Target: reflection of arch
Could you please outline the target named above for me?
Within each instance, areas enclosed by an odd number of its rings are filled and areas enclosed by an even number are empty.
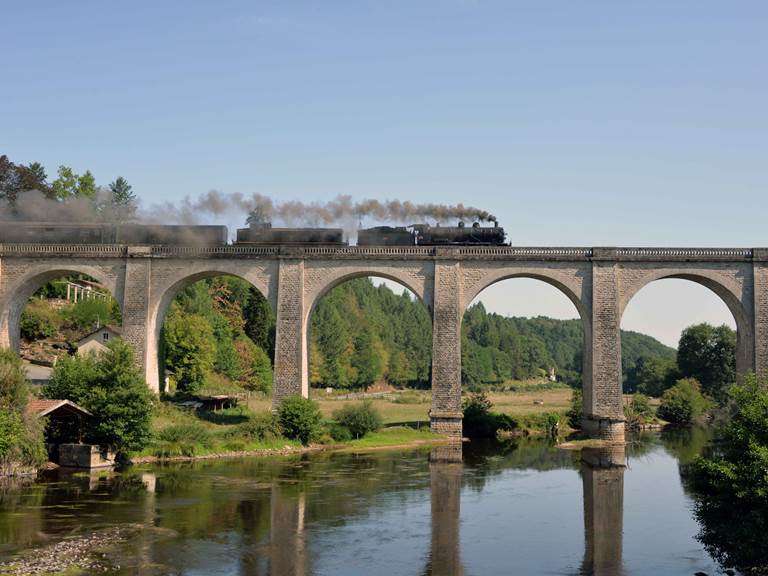
[[[118,302],[122,306],[122,286],[121,279],[116,271],[109,267],[102,267],[76,264],[53,268],[48,264],[41,264],[32,267],[23,275],[5,289],[8,304],[0,309],[0,346],[7,345],[12,349],[18,351],[20,338],[20,321],[22,312],[30,297],[40,288],[48,282],[68,275],[83,274],[93,278],[104,286]],[[3,341],[6,337],[8,342]]]
[[[148,355],[151,365],[148,369],[149,374],[157,374],[161,379],[158,354],[162,328],[172,301],[182,290],[201,280],[223,276],[228,276],[238,278],[246,282],[265,297],[274,311],[275,307],[273,300],[270,296],[269,283],[268,279],[261,278],[254,282],[251,275],[217,269],[190,271],[180,277],[175,278],[173,283],[158,290],[159,297],[152,302],[149,312],[149,323],[147,332],[152,338],[148,345],[150,351]]]
[[[722,300],[731,313],[737,326],[737,347],[736,368],[738,374],[743,374],[753,368],[753,348],[752,343],[754,337],[750,312],[744,305],[742,300],[744,287],[741,272],[732,270],[712,270],[692,269],[681,267],[661,267],[652,269],[632,269],[622,276],[623,283],[619,305],[619,318],[621,318],[628,304],[637,293],[652,282],[665,279],[680,279],[690,281],[709,289]]]

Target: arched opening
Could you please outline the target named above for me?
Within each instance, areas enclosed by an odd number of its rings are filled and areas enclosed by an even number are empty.
[[[244,278],[230,274],[211,271],[191,275],[177,282],[165,291],[157,307],[154,324],[154,334],[157,344],[161,391],[168,395],[256,395],[266,401],[271,393],[273,373],[275,326],[275,316],[271,305],[259,290]]]
[[[418,295],[398,278],[354,272],[330,282],[313,300],[307,312],[305,341],[307,348],[306,380],[309,384],[309,395],[319,401],[323,412],[329,415],[349,398],[371,398],[387,423],[400,422],[428,422],[432,353],[432,328],[430,311]]]
[[[566,413],[570,405],[574,388],[581,388],[584,371],[584,347],[590,319],[577,295],[565,285],[551,278],[526,274],[509,274],[487,285],[471,301],[463,315],[461,331],[462,370],[462,392],[484,392],[493,404],[493,410],[523,419],[550,412]]]
[[[622,350],[623,390],[625,394],[641,393],[656,398],[683,379],[695,378],[704,393],[714,398],[720,397],[726,387],[736,380],[736,375],[749,369],[750,359],[749,341],[751,340],[750,327],[743,309],[736,296],[722,285],[706,277],[675,274],[652,279],[629,296],[622,311]],[[644,333],[653,338],[653,342],[627,342],[628,336]]]
[[[53,367],[63,356],[103,351],[109,342],[122,336],[122,316],[119,302],[113,295],[114,285],[107,279],[94,276],[85,271],[63,269],[46,271],[24,280],[13,296],[9,307],[7,320],[12,348],[17,350],[24,361],[28,376],[33,383],[43,383],[49,379]]]

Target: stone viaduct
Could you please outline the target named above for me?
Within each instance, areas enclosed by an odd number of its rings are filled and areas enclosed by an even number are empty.
[[[273,307],[277,317],[273,404],[292,394],[308,394],[308,325],[317,301],[333,287],[355,277],[378,276],[398,282],[418,296],[430,312],[433,322],[432,391],[431,426],[437,432],[459,436],[461,428],[461,321],[466,307],[485,287],[511,277],[535,278],[557,287],[573,302],[582,320],[584,335],[583,382],[585,428],[595,437],[619,439],[623,432],[620,330],[621,315],[631,298],[648,283],[664,278],[682,278],[704,285],[720,296],[735,317],[738,333],[737,371],[768,370],[768,249],[687,248],[421,247],[302,247],[217,246],[213,247],[35,244],[0,244],[0,347],[18,348],[20,314],[29,297],[46,282],[65,274],[84,273],[108,287],[122,307],[124,338],[133,344],[150,388],[159,391],[158,345],[160,330],[172,299],[181,289],[202,278],[224,274],[242,277],[263,293]]]

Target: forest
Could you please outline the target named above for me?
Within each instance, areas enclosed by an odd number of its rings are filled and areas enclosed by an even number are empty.
[[[347,282],[331,290],[317,305],[310,324],[310,384],[315,387],[365,388],[380,381],[399,387],[429,387],[432,339],[430,317],[424,305],[407,292],[397,294],[384,284],[375,285],[368,277]],[[231,277],[219,277],[194,283],[176,297],[165,323],[163,346],[168,371],[183,390],[197,390],[206,383],[232,383],[245,388],[267,392],[271,384],[270,360],[274,353],[274,316],[267,301],[245,281]],[[465,386],[472,389],[496,385],[512,380],[543,379],[553,367],[559,381],[575,387],[580,386],[583,343],[580,320],[557,320],[545,317],[529,318],[506,317],[487,312],[481,302],[466,311],[462,328],[462,379]],[[676,351],[648,336],[633,332],[621,332],[625,389],[634,390],[638,363],[654,361],[674,361]]]

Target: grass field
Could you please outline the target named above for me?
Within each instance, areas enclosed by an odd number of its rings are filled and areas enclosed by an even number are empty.
[[[508,392],[489,393],[488,395],[494,405],[494,411],[511,415],[525,416],[550,412],[564,412],[569,408],[572,392],[570,388],[556,388],[538,391]],[[401,400],[399,402],[387,399],[372,399],[372,403],[382,415],[386,424],[421,422],[427,423],[429,419],[428,415],[431,404],[431,391],[405,391],[395,393],[394,397]],[[311,396],[318,401],[321,411],[326,418],[331,418],[333,412],[348,404],[355,404],[360,400],[341,400],[326,398],[317,393]],[[257,411],[270,409],[272,403],[267,399],[252,399],[247,403],[250,409]]]

